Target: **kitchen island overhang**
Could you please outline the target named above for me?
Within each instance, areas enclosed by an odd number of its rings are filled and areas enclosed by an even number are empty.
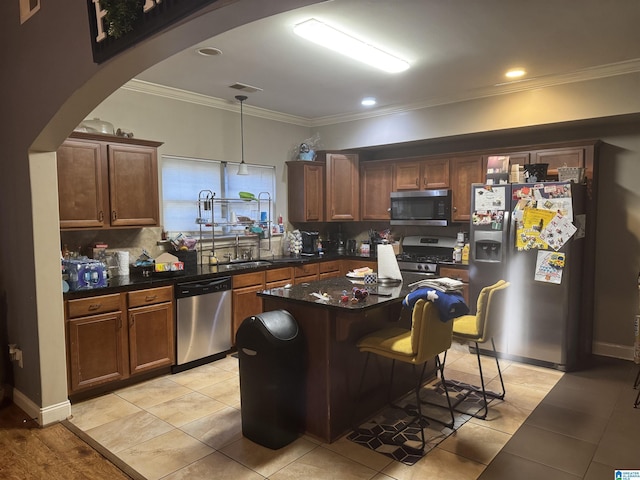
[[[328,279],[281,288],[268,289],[257,293],[263,300],[263,311],[286,310],[296,319],[303,334],[306,352],[305,397],[305,430],[307,434],[327,442],[333,442],[351,430],[353,426],[370,417],[385,406],[390,398],[395,400],[415,388],[416,379],[413,367],[407,364],[396,364],[394,373],[393,392],[388,392],[391,370],[391,361],[380,357],[372,360],[366,374],[361,392],[356,398],[366,354],[360,353],[356,345],[359,339],[372,332],[395,324],[409,329],[411,320],[411,312],[402,307],[402,300],[411,290],[410,284],[421,278],[414,274],[403,274],[403,282],[397,286],[367,285],[344,277]],[[365,288],[371,293],[362,300],[352,301],[354,287],[361,289]],[[430,361],[427,370],[426,380],[434,377],[436,362]],[[347,293],[348,301],[343,301],[343,292]]]

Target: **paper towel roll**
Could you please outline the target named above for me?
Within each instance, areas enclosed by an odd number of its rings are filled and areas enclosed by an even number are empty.
[[[385,279],[398,280],[402,280],[402,276],[398,264],[394,250],[392,245],[388,244],[381,244],[377,246],[378,270],[378,279],[381,280]]]
[[[118,265],[117,276],[129,276],[129,251],[118,251],[117,254]]]

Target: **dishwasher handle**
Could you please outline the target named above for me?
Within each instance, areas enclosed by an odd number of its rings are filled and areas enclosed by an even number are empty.
[[[199,281],[184,283],[180,283],[176,285],[176,292],[175,294],[176,298],[182,298],[208,294],[213,293],[230,290],[232,289],[231,277],[225,277],[221,278],[217,278],[209,280]]]

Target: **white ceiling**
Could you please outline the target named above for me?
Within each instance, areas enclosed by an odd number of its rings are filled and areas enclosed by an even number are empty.
[[[261,92],[247,93],[248,105],[321,123],[350,116],[433,105],[526,89],[636,71],[640,71],[640,0],[334,0],[264,19],[224,33],[170,58],[139,75],[137,80],[200,94],[234,104],[236,95],[244,93],[228,86],[238,82],[261,88]],[[293,35],[292,26],[312,17],[321,20],[410,61],[411,69],[397,74],[388,74],[356,62]],[[524,67],[529,74],[524,81],[505,83],[504,71],[515,66]],[[222,55],[206,58],[195,51],[204,45],[221,49]],[[371,110],[361,107],[360,101],[363,96],[376,96],[379,104]]]

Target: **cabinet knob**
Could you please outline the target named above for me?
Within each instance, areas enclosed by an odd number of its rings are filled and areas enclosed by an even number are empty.
[[[457,207],[454,206],[452,209],[454,212],[457,212]]]

